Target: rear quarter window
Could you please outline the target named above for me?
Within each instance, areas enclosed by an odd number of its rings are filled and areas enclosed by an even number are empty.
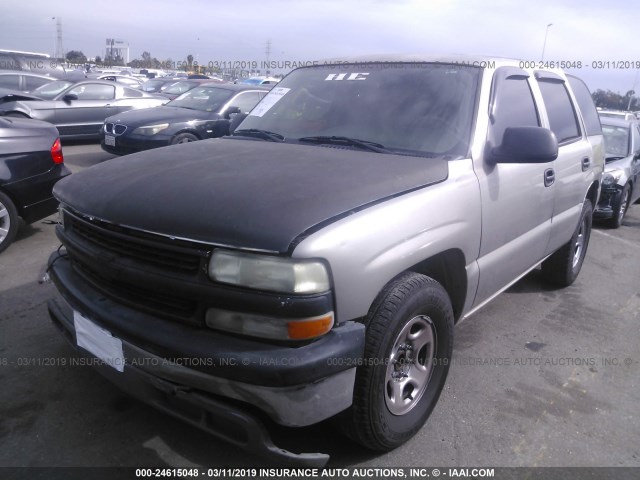
[[[551,129],[555,135],[559,144],[568,143],[581,137],[577,116],[567,90],[563,82],[552,80],[540,79],[538,81],[547,112]]]
[[[568,80],[582,114],[585,125],[587,136],[603,134],[598,113],[592,97],[585,83],[578,78],[571,75],[567,75]]]

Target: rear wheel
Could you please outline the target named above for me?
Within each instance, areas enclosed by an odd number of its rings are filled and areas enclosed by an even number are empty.
[[[337,424],[350,438],[370,449],[384,451],[393,449],[407,441],[423,426],[434,407],[445,384],[453,348],[453,311],[448,295],[442,286],[431,278],[409,271],[394,280],[381,294],[368,315],[367,336],[363,365],[358,367],[352,407],[337,418]]]
[[[615,212],[615,215],[609,221],[609,225],[613,228],[619,228],[622,224],[625,215],[629,206],[629,202],[631,193],[629,184],[626,184],[621,193],[620,200],[618,207]]]
[[[200,139],[196,136],[190,133],[182,133],[177,135],[172,139],[171,143],[172,145],[184,143],[187,143],[199,140]]]
[[[0,252],[4,251],[12,242],[16,235],[18,227],[18,217],[16,208],[10,198],[0,191]]]
[[[542,264],[542,273],[546,280],[559,286],[564,287],[571,285],[577,277],[580,271],[585,258],[590,236],[592,224],[592,205],[590,200],[586,199],[584,202],[583,207],[578,225],[570,241],[545,260]]]

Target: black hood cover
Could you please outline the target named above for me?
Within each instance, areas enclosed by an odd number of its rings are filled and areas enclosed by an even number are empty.
[[[298,237],[311,231],[315,228],[378,202],[446,179],[448,174],[447,160],[385,154],[339,148],[267,142],[259,140],[226,138],[201,141],[147,151],[110,160],[65,178],[56,184],[54,194],[62,202],[80,213],[120,225],[166,235],[208,243],[277,252],[287,252]]]

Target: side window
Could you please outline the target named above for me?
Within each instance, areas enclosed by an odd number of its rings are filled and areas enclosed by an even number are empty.
[[[583,117],[585,125],[587,136],[603,134],[598,113],[590,93],[584,82],[576,77],[569,75],[567,75],[568,80],[577,102]]]
[[[125,88],[123,89],[124,93],[124,97],[129,98],[138,98],[143,96],[143,94],[141,91],[133,89],[134,88]]]
[[[19,75],[7,74],[9,75],[0,75],[0,87],[15,90],[19,90],[20,84],[19,80]]]
[[[115,98],[115,87],[110,85],[94,84],[82,84],[68,91],[67,93],[77,95],[79,100],[107,100]]]
[[[247,113],[257,104],[261,97],[258,92],[243,92],[238,95],[230,101],[229,105],[238,107],[243,113]]]
[[[35,89],[36,88],[51,82],[51,80],[49,79],[37,77],[25,76],[25,88],[27,91],[31,91]]]
[[[559,144],[566,143],[581,136],[576,114],[565,86],[563,82],[543,80],[541,78],[539,85],[548,115],[551,129],[555,135]]]
[[[509,127],[536,126],[541,126],[531,90],[528,83],[527,79],[523,77],[507,77],[501,81],[497,88],[494,102],[496,103],[493,111],[491,131],[491,140],[494,146],[501,145],[505,130]]]

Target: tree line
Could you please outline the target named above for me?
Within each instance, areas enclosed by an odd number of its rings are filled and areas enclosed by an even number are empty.
[[[591,94],[596,107],[604,109],[621,110],[629,110],[631,111],[640,110],[640,98],[635,96],[635,91],[631,90],[627,91],[625,95],[609,90],[597,89]],[[140,59],[135,59],[128,63],[126,66],[139,69],[145,68],[162,69],[166,69],[168,65],[175,65],[176,63],[169,58],[163,61],[153,57],[148,51],[144,51]],[[80,51],[70,50],[66,55],[66,60],[71,63],[78,64],[87,62],[86,56]],[[103,59],[99,56],[94,59],[96,64],[104,65],[125,66],[123,59],[119,57]],[[186,62],[180,62],[184,67],[185,70],[192,70],[193,60],[193,56],[188,54]]]

